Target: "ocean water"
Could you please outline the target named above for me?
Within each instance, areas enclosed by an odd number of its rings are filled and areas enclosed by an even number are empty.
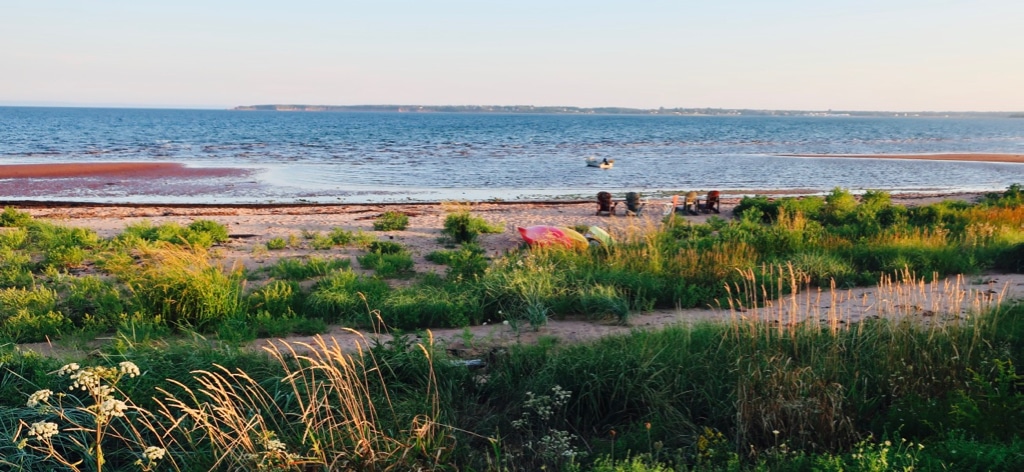
[[[554,115],[428,113],[301,113],[200,110],[50,108],[0,107],[0,164],[133,161],[138,162],[178,162],[197,167],[238,167],[252,169],[248,186],[223,185],[217,190],[179,196],[172,191],[145,196],[148,201],[204,203],[435,201],[449,199],[536,199],[593,195],[599,190],[657,192],[716,189],[751,192],[768,189],[803,189],[823,192],[835,187],[900,191],[998,190],[1024,181],[1024,164],[792,157],[786,155],[966,153],[1024,153],[1024,119],[696,116]],[[132,195],[68,188],[46,196],[54,200],[136,201]],[[586,168],[583,159],[589,156],[616,160],[613,170]]]

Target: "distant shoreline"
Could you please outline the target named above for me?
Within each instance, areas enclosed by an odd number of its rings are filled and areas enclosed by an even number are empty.
[[[647,109],[623,107],[584,107],[560,106],[502,105],[346,105],[269,104],[236,106],[230,110],[237,111],[310,112],[370,112],[393,113],[470,113],[493,114],[547,114],[570,115],[643,115],[666,116],[777,116],[800,117],[875,117],[916,118],[1017,118],[1024,117],[1024,112],[964,112],[930,111],[903,112],[887,111],[811,110],[772,110],[717,108],[665,108]]]

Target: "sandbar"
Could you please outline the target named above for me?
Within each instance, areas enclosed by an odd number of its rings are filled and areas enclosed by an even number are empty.
[[[107,176],[112,177],[143,177],[166,178],[224,177],[246,175],[249,170],[237,168],[188,167],[181,163],[167,162],[88,162],[84,163],[11,164],[0,165],[0,179],[33,179],[48,178],[52,179]]]
[[[80,163],[14,164],[0,165],[0,194],[10,199],[42,199],[53,200],[54,196],[71,200],[88,200],[99,201],[113,197],[130,197],[137,201],[154,201],[169,195],[218,195],[230,190],[242,192],[259,188],[259,184],[248,177],[255,171],[245,168],[213,167],[192,167],[172,162],[87,162]]]

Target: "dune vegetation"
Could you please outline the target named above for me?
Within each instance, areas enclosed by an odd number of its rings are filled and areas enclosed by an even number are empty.
[[[1019,272],[1024,261],[1024,191],[1016,185],[974,203],[950,201],[911,208],[892,204],[886,192],[869,192],[857,198],[840,188],[823,197],[743,199],[735,219],[696,224],[670,216],[660,225],[615,235],[618,244],[574,250],[551,247],[518,250],[490,260],[475,243],[480,233],[499,230],[464,211],[452,213],[444,225],[448,247],[427,257],[448,267],[444,275],[419,273],[403,246],[341,229],[273,245],[359,246],[358,272],[349,259],[286,258],[261,273],[224,266],[215,249],[229,234],[216,221],[198,220],[188,225],[136,225],[111,238],[34,219],[11,207],[0,213],[0,353],[0,465],[15,470],[584,470],[607,471],[714,470],[1018,470],[1024,467],[1024,385],[1017,368],[1024,350],[1024,308],[1013,304],[933,323],[881,318],[840,325],[827,319],[784,323],[733,319],[609,337],[595,342],[567,345],[554,338],[491,350],[481,371],[452,358],[424,330],[504,320],[516,329],[538,328],[550,319],[573,316],[629,323],[632,314],[657,308],[754,306],[811,287],[860,287],[895,278],[928,280],[991,270]],[[281,342],[262,352],[240,347],[254,338],[323,333],[328,324],[399,332],[392,342],[363,341],[356,352],[346,351],[327,338],[300,345]],[[96,338],[111,339],[86,359],[61,359],[20,352],[14,344],[47,340],[83,345]],[[400,217],[388,215],[379,229],[400,232]]]

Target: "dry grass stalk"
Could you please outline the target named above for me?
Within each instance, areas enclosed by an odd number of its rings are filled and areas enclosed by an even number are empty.
[[[194,372],[202,388],[194,392],[175,380],[170,380],[185,392],[183,396],[168,394],[161,412],[180,427],[187,436],[199,434],[210,442],[217,457],[214,468],[243,468],[271,464],[294,468],[313,465],[331,470],[397,470],[415,463],[440,459],[450,448],[450,437],[445,427],[436,423],[440,408],[431,364],[427,398],[431,399],[431,409],[414,417],[409,425],[385,424],[398,418],[388,395],[382,370],[364,337],[354,354],[347,354],[335,339],[330,341],[318,336],[312,343],[289,343],[280,341],[264,349],[280,363],[286,374],[278,384],[283,390],[251,378],[245,372],[224,370]],[[430,344],[418,346],[431,363],[432,337]],[[382,399],[387,412],[386,419],[382,419],[379,403]]]

